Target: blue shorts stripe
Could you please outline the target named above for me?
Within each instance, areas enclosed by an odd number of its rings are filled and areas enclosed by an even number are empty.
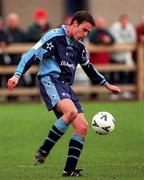
[[[50,78],[51,77],[45,76],[41,82],[44,88],[45,88],[45,93],[46,91],[47,95],[49,98],[53,107],[60,101],[60,98],[54,83],[53,84]]]

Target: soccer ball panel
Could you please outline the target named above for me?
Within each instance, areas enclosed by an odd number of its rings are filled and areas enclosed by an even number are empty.
[[[115,120],[113,116],[108,112],[99,112],[95,115],[94,116],[92,120],[92,127],[95,132],[99,134],[106,135],[104,134],[108,134],[114,130],[115,126]]]

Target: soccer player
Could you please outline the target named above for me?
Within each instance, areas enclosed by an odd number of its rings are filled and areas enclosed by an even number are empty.
[[[85,11],[77,11],[73,16],[70,25],[62,25],[60,28],[54,29],[48,32],[27,52],[23,56],[20,62],[17,67],[16,71],[12,77],[8,80],[7,87],[11,90],[16,86],[21,76],[34,64],[38,61],[40,61],[40,67],[38,73],[39,85],[41,94],[48,110],[53,110],[57,118],[43,143],[38,150],[35,156],[36,165],[43,163],[53,147],[56,143],[66,132],[70,124],[74,127],[74,132],[70,140],[69,145],[67,159],[66,164],[63,171],[63,176],[81,176],[80,169],[76,169],[76,166],[83,148],[85,138],[87,133],[88,127],[88,123],[84,115],[82,107],[77,97],[71,88],[72,83],[73,84],[76,68],[79,63],[82,68],[89,78],[96,82],[96,83],[105,86],[109,90],[116,94],[120,93],[121,91],[119,87],[110,84],[106,80],[89,62],[84,44],[82,43],[82,39],[85,38],[95,25],[94,19],[89,12]]]

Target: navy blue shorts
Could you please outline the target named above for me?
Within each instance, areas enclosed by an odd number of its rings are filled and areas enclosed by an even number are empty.
[[[60,117],[62,114],[56,110],[55,105],[60,101],[63,99],[71,99],[75,105],[79,113],[83,112],[83,110],[79,100],[73,91],[68,84],[67,84],[63,81],[58,78],[56,78],[52,76],[44,76],[39,80],[40,82],[39,87],[40,85],[40,89],[41,95],[46,105],[48,110],[54,110],[55,115],[58,117]]]

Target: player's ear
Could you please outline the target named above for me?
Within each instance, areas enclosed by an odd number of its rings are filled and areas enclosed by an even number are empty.
[[[78,25],[78,24],[77,20],[74,20],[73,25],[75,27],[79,26]]]

